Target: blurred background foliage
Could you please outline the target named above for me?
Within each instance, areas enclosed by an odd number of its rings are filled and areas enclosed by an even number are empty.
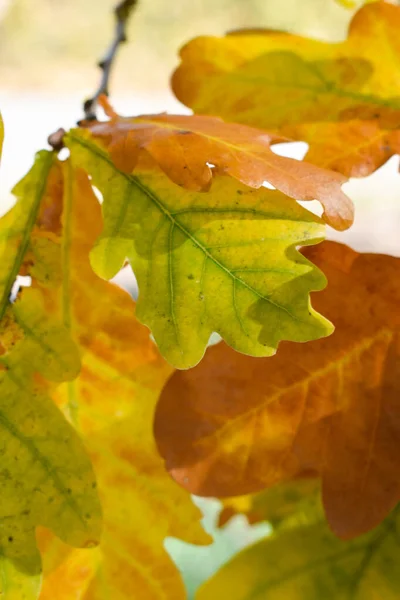
[[[279,28],[325,39],[341,39],[345,36],[348,23],[354,10],[347,10],[336,0],[141,0],[129,27],[130,43],[122,52],[114,84],[116,90],[161,89],[167,85],[169,74],[177,61],[177,50],[186,41],[195,36],[205,34],[222,34],[231,29],[247,27],[264,27]],[[100,56],[109,40],[112,23],[112,10],[115,0],[0,0],[0,79],[2,86],[65,89],[72,91],[88,85],[97,76],[94,66],[96,58]]]

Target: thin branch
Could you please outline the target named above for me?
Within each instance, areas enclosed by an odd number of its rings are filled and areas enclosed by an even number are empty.
[[[98,64],[102,72],[101,80],[98,88],[93,97],[85,101],[84,106],[85,120],[95,120],[99,97],[102,95],[108,95],[110,77],[116,55],[121,44],[127,41],[126,30],[127,23],[132,12],[137,5],[139,0],[124,0],[116,6],[114,10],[116,21],[115,37],[104,57]]]
[[[63,139],[66,132],[64,128],[59,128],[59,129],[50,135],[49,136],[47,140],[49,145],[57,152],[59,152],[63,147],[64,149],[64,144]]]

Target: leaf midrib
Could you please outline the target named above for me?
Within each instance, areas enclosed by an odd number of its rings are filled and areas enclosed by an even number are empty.
[[[62,268],[62,286],[61,290],[62,298],[62,318],[64,326],[72,338],[72,321],[71,298],[71,263],[72,229],[73,193],[73,177],[71,161],[69,160],[64,166],[63,214],[62,219],[63,230],[61,244]],[[76,379],[65,382],[67,399],[67,407],[71,421],[76,429],[78,425],[78,415],[79,403],[77,398]]]

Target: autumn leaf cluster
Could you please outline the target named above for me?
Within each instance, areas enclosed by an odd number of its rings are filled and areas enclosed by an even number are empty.
[[[200,37],[186,44],[171,84],[178,99],[194,111],[188,116],[163,114],[122,117],[101,97],[105,120],[85,120],[64,135],[68,159],[46,149],[39,152],[30,171],[15,188],[16,206],[0,220],[0,538],[2,573],[0,591],[5,600],[128,600],[185,599],[183,580],[164,547],[165,537],[176,537],[193,544],[210,544],[191,494],[221,499],[220,527],[237,514],[245,514],[250,523],[270,521],[274,533],[238,555],[198,590],[197,600],[299,599],[318,598],[394,599],[400,597],[400,581],[396,574],[400,449],[400,258],[359,253],[340,243],[324,241],[327,225],[341,232],[353,225],[353,204],[341,188],[348,178],[369,175],[400,149],[400,111],[398,83],[400,7],[377,1],[358,10],[344,42],[331,44],[269,30],[237,32],[221,38]],[[110,280],[123,268],[131,268],[139,285],[137,302]],[[276,153],[277,143],[303,139],[310,147],[303,162]],[[321,217],[308,210],[308,200],[321,203]],[[21,287],[21,276],[30,277],[30,287]]]

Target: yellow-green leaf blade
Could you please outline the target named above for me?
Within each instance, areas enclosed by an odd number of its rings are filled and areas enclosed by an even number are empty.
[[[19,272],[26,252],[28,248],[31,234],[44,193],[48,175],[53,163],[53,153],[43,151],[38,154],[33,167],[27,177],[23,178],[15,188],[14,193],[17,198],[17,203],[14,208],[1,219],[0,226],[0,319],[2,319],[7,306],[12,286]]]
[[[13,562],[4,557],[0,557],[0,597],[4,600],[35,600],[39,597],[41,585],[41,574],[31,575],[20,570],[13,564]]]
[[[250,190],[225,177],[216,177],[209,193],[188,192],[175,185],[155,167],[144,165],[132,176],[118,170],[104,151],[87,134],[74,131],[70,134],[68,143],[74,160],[86,169],[103,194],[104,230],[92,254],[92,264],[96,272],[106,278],[111,278],[129,257],[139,284],[140,294],[137,310],[138,319],[150,327],[164,357],[178,368],[188,368],[200,361],[212,332],[216,331],[238,351],[256,356],[273,355],[280,340],[305,341],[328,335],[332,330],[331,325],[310,307],[309,292],[325,287],[325,277],[295,250],[295,246],[314,244],[322,240],[324,233],[322,221],[281,193],[264,189]]]
[[[0,395],[1,399],[0,424],[2,442],[1,475],[2,496],[0,504],[1,546],[7,549],[7,556],[18,562],[33,566],[38,560],[33,529],[39,524],[50,528],[71,545],[82,546],[97,542],[100,534],[100,512],[94,476],[90,462],[77,435],[55,406],[49,395],[51,381],[60,381],[74,378],[79,370],[80,362],[74,344],[63,329],[45,314],[38,290],[27,290],[14,307],[8,310],[0,328]]]
[[[233,600],[315,600],[327,599],[338,600],[373,600],[380,598],[387,600],[397,600],[400,594],[400,579],[396,566],[400,557],[400,549],[397,531],[398,523],[398,508],[393,514],[374,531],[351,542],[344,542],[335,538],[325,523],[321,523],[283,531],[244,550],[223,567],[220,571],[199,589],[196,600],[219,600],[224,597]]]
[[[18,198],[17,205],[0,222],[1,249],[5,259],[2,264],[5,284],[2,289],[3,313],[0,323],[0,431],[1,449],[0,472],[1,495],[0,502],[0,544],[5,560],[12,561],[9,567],[27,575],[26,589],[30,589],[29,580],[34,588],[41,569],[40,559],[35,540],[35,529],[40,524],[52,530],[67,543],[81,547],[98,543],[101,526],[101,512],[93,469],[80,439],[54,404],[51,395],[59,383],[73,380],[80,371],[81,363],[78,349],[55,311],[44,302],[49,296],[49,289],[57,282],[48,280],[52,273],[47,266],[59,261],[58,245],[49,243],[50,236],[43,230],[46,220],[52,222],[57,219],[47,205],[49,191],[58,185],[53,155],[47,152],[38,153],[34,166],[16,188]],[[25,289],[13,305],[8,301],[9,291],[18,273],[32,275],[33,289]],[[42,215],[40,224],[38,218],[40,210]],[[41,286],[45,280],[49,287]]]

